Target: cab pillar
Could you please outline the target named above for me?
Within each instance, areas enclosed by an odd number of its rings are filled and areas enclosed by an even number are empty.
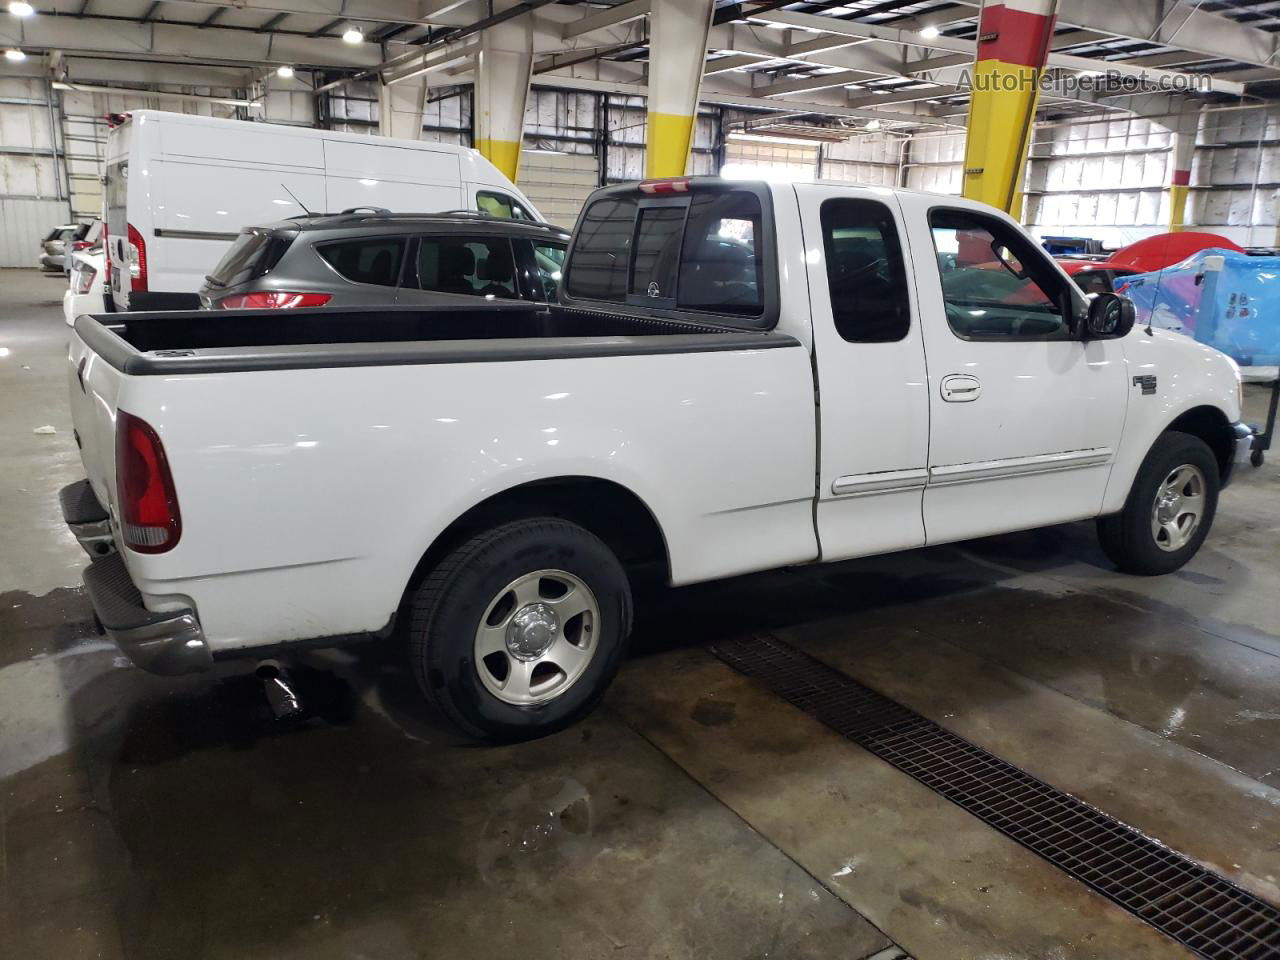
[[[422,138],[424,112],[427,83],[424,75],[391,84],[382,83],[379,87],[379,116],[378,133],[382,136],[418,140]]]
[[[1041,77],[1052,39],[1057,0],[982,0],[967,130],[962,192],[965,197],[991,204],[1020,219],[1022,202],[1021,187],[1032,133]]]
[[[483,32],[476,65],[474,112],[475,147],[513,183],[517,180],[526,108],[532,68],[532,21],[529,16],[520,16],[488,28]],[[496,0],[493,5],[495,15],[517,5],[518,0]]]
[[[645,173],[647,177],[675,177],[685,174],[692,142],[707,42],[715,0],[653,0],[651,7]]]

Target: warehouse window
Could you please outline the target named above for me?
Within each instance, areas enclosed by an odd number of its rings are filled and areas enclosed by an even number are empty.
[[[1061,278],[1022,233],[1000,220],[965,210],[933,210],[930,219],[940,273],[948,323],[955,335],[968,340],[1056,340],[1072,338],[1070,311],[1074,302]]]
[[[866,343],[899,341],[906,336],[910,327],[910,307],[904,264],[896,225],[889,207],[877,201],[858,199],[835,199],[822,203],[821,214],[828,284],[833,318],[837,331],[845,341]]]

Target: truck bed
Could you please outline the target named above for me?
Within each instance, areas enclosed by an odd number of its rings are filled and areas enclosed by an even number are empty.
[[[81,316],[75,329],[86,344],[118,370],[130,375],[161,375],[323,367],[523,360],[574,357],[722,351],[798,346],[794,337],[768,331],[743,330],[715,323],[521,303],[482,303],[426,307],[310,308],[284,310],[148,312]]]

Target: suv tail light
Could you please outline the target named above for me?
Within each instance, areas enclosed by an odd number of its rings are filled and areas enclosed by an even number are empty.
[[[147,422],[124,411],[118,411],[116,429],[116,469],[121,522],[125,543],[135,551],[143,553],[161,553],[173,549],[181,536],[181,521],[175,488],[163,446],[158,434]]]
[[[147,255],[145,242],[139,231],[131,224],[127,224],[128,264],[131,285],[130,289],[134,292],[148,292],[148,285]]]
[[[72,250],[77,251],[89,248],[93,245],[92,242],[84,240],[80,240],[72,242]]]
[[[286,309],[300,307],[322,306],[332,299],[332,294],[275,291],[229,295],[217,301],[216,306],[221,309]]]
[[[92,283],[97,272],[94,268],[86,264],[78,264],[72,271],[72,283],[74,294],[81,295],[89,293]]]

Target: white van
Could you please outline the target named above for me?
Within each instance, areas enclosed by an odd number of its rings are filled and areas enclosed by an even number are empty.
[[[109,131],[105,181],[108,282],[117,309],[160,309],[198,306],[197,291],[244,226],[307,213],[336,212],[359,207],[385,208],[394,212],[432,212],[467,208],[517,219],[544,220],[526,197],[477,151],[458,146],[147,110],[135,111]]]

